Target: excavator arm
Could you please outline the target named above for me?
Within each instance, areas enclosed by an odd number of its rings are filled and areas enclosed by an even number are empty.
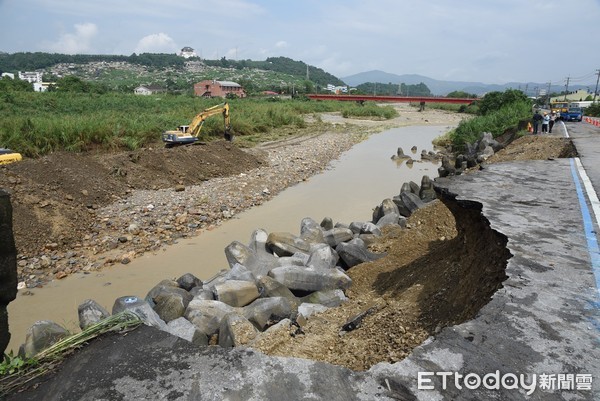
[[[222,114],[224,118],[224,129],[227,133],[230,129],[229,106],[227,102],[222,104],[218,105],[208,108],[194,117],[189,127],[190,134],[194,137],[198,137],[204,123],[206,119],[214,115]]]
[[[189,126],[185,125],[180,126],[177,130],[165,131],[162,136],[163,142],[165,142],[168,147],[181,144],[189,144],[197,141],[201,130],[205,120],[212,116],[219,114],[222,114],[224,119],[224,136],[226,140],[230,141],[234,138],[230,131],[231,127],[230,124],[229,105],[226,101],[225,103],[210,107],[195,116]]]

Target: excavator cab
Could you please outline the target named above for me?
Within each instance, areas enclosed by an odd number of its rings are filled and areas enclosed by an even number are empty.
[[[177,145],[190,144],[198,141],[198,137],[205,121],[208,117],[219,114],[222,114],[224,119],[224,136],[226,140],[231,141],[233,140],[233,134],[231,134],[230,129],[229,107],[228,103],[224,103],[206,109],[194,117],[190,125],[180,125],[177,130],[171,130],[163,132],[162,139],[168,148]]]

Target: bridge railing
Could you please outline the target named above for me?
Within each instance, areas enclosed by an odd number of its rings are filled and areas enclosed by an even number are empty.
[[[419,103],[423,102],[428,103],[440,103],[463,104],[470,104],[480,99],[468,98],[458,98],[436,97],[420,97],[398,96],[361,95],[348,95],[326,94],[310,94],[306,96],[314,100],[327,100],[350,101],[354,101],[358,102],[363,101],[388,102],[403,103]]]

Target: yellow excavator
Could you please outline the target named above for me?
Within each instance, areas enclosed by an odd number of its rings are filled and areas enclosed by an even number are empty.
[[[9,149],[5,148],[0,148],[0,165],[1,165],[7,164],[23,160],[22,159],[22,155]]]
[[[225,103],[213,106],[206,109],[194,117],[190,125],[180,125],[177,130],[170,130],[163,132],[162,137],[163,143],[164,141],[167,147],[172,147],[178,145],[190,144],[198,141],[199,134],[206,119],[214,115],[222,114],[224,119],[224,136],[226,140],[231,141],[233,140],[233,136],[230,131],[229,105],[226,101]]]

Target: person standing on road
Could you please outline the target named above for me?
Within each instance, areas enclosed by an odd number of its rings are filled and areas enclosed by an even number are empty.
[[[533,124],[533,133],[534,135],[538,134],[538,128],[540,123],[543,119],[542,115],[540,115],[539,110],[536,110],[534,115],[533,116],[532,120]]]
[[[548,133],[548,129],[550,120],[550,117],[547,112],[545,112],[543,113],[542,126],[542,133]]]
[[[552,133],[552,130],[555,123],[556,117],[556,113],[554,112],[552,112],[550,116],[549,126],[549,130],[548,133]]]

